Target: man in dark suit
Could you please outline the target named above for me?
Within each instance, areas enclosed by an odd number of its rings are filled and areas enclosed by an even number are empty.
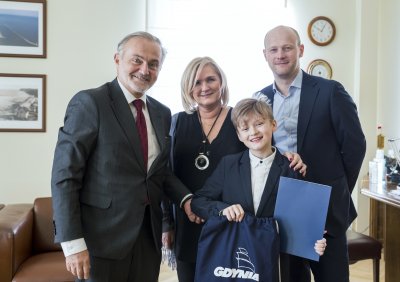
[[[153,98],[146,96],[146,92],[156,81],[166,53],[159,39],[146,32],[138,32],[126,36],[119,44],[114,59],[117,71],[117,78],[95,89],[84,90],[75,95],[70,102],[67,109],[63,127],[60,129],[54,159],[52,174],[52,191],[56,242],[61,242],[66,259],[66,268],[80,279],[90,279],[90,281],[131,281],[154,282],[158,279],[161,257],[161,226],[162,214],[160,206],[164,193],[179,206],[184,208],[192,222],[197,219],[190,209],[190,192],[171,172],[167,166],[170,147],[169,133],[171,118],[170,110]],[[143,109],[137,108],[136,103],[141,104]]]
[[[319,262],[305,261],[306,266],[310,266],[316,281],[331,282],[340,282],[349,281],[348,255],[347,251],[346,230],[357,215],[351,196],[352,191],[356,183],[365,153],[366,143],[359,120],[356,107],[352,99],[341,84],[335,81],[309,75],[301,70],[299,60],[303,55],[304,47],[296,30],[286,26],[279,26],[267,32],[264,42],[264,55],[274,75],[274,83],[254,95],[259,96],[267,96],[273,106],[274,115],[277,121],[278,127],[274,134],[274,144],[282,153],[290,151],[299,153],[308,168],[305,180],[333,186],[331,194],[326,226],[327,247],[324,255],[320,258]],[[298,281],[310,281],[310,274],[308,270],[303,278],[299,277]]]

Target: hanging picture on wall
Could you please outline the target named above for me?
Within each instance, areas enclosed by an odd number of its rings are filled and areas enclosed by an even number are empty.
[[[45,132],[45,120],[46,76],[44,75],[28,74],[5,74],[0,73],[0,132]]]
[[[0,1],[0,56],[7,57],[19,57],[42,58],[46,58],[46,0],[29,0],[25,1],[21,0],[14,0],[12,1]]]

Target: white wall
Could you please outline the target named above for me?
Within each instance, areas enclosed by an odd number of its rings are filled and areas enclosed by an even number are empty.
[[[367,150],[363,165],[360,174],[360,178],[364,176],[368,173],[368,161],[374,158],[376,148],[377,118],[377,77],[376,73],[378,62],[378,39],[379,5],[375,0],[357,0],[355,39],[356,40],[355,53],[354,83],[356,96],[355,99],[358,104],[359,114],[361,122],[367,142]],[[359,215],[355,222],[356,228],[360,231],[368,231],[369,227],[369,198],[362,196],[359,192],[362,187],[356,187],[353,192],[353,196]]]
[[[378,96],[378,122],[382,123],[384,128],[384,132],[387,138],[400,138],[400,127],[399,123],[400,119],[400,54],[399,50],[400,42],[400,1],[396,0],[386,0],[381,2],[380,9],[380,18],[378,44],[379,56],[378,67],[376,71],[378,78],[378,86],[377,90]],[[387,147],[387,143],[384,145]]]
[[[45,133],[8,133],[0,132],[0,203],[32,202],[37,196],[50,196],[50,176],[54,149],[57,138],[58,129],[62,124],[67,104],[71,97],[79,90],[98,86],[115,78],[115,70],[113,62],[113,56],[117,44],[122,37],[131,32],[145,29],[145,1],[121,0],[117,1],[95,0],[47,0],[47,59],[0,58],[0,73],[47,74],[47,109],[46,113],[47,129]]]
[[[229,105],[234,106],[241,98],[250,96],[273,81],[273,76],[264,59],[262,51],[264,47],[264,36],[267,31],[279,24],[293,25],[294,19],[292,9],[285,8],[283,0],[272,1],[258,0],[251,0],[251,6],[243,0],[193,0],[187,1],[165,0],[147,0],[149,5],[148,30],[160,37],[169,51],[157,82],[149,93],[158,100],[168,105],[173,113],[183,110],[180,95],[180,82],[182,74],[189,61],[198,56],[210,56],[219,64],[226,74],[230,92],[229,97]]]
[[[288,8],[293,10],[296,18],[296,25],[305,47],[304,56],[301,61],[301,67],[306,70],[310,62],[315,59],[323,59],[329,62],[333,70],[333,74],[332,79],[339,81],[343,84],[350,94],[354,97],[354,86],[353,75],[354,63],[355,27],[355,16],[356,12],[355,1],[341,0],[332,1],[326,0],[310,0],[304,1],[288,0]],[[336,35],[334,40],[331,44],[322,47],[314,44],[308,39],[307,28],[309,23],[315,16],[325,16],[331,18],[336,27]],[[345,5],[346,9],[342,9]]]

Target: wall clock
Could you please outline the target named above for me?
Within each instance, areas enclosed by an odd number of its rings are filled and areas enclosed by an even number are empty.
[[[326,17],[320,16],[311,20],[308,26],[308,35],[311,41],[315,44],[319,46],[325,46],[329,44],[334,40],[336,32],[336,29],[334,24],[332,20]]]
[[[332,69],[330,65],[327,61],[320,59],[315,59],[317,60],[313,60],[309,65],[306,72],[312,75],[322,77],[327,79],[331,79],[332,77]]]

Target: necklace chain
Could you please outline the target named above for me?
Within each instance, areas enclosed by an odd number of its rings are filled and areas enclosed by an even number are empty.
[[[211,127],[209,131],[206,136],[204,131],[202,122],[200,112],[199,114],[199,110],[197,111],[199,120],[201,126],[203,138],[203,141],[201,141],[205,144],[208,139],[208,135],[209,136],[217,121],[222,111],[222,106],[221,108]]]
[[[206,142],[219,117],[222,111],[222,107],[221,107],[217,116],[213,122],[213,123],[210,129],[206,135],[204,131],[202,122],[199,110],[197,111],[199,122],[201,127],[201,131],[203,136],[202,145],[203,148],[199,148],[199,154],[196,158],[195,160],[195,164],[196,168],[200,170],[204,170],[208,168],[210,162],[207,156],[208,154],[209,156],[209,152],[206,152]]]

